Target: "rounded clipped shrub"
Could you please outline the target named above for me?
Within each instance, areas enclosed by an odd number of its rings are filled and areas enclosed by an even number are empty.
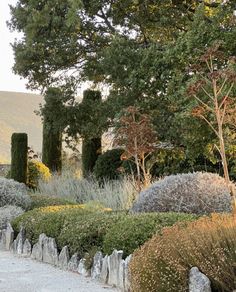
[[[120,175],[119,169],[122,165],[122,162],[120,158],[124,150],[120,149],[113,149],[107,151],[98,157],[94,169],[94,173],[95,177],[99,180],[110,179],[117,179]]]
[[[19,207],[15,206],[8,205],[1,207],[0,208],[0,230],[6,228],[8,222],[10,222],[14,219],[20,215],[24,213],[23,209]]]
[[[49,168],[46,165],[39,161],[35,160],[30,160],[28,163],[28,186],[31,188],[37,188],[39,179],[41,179],[45,181],[47,181],[50,179],[51,175]]]
[[[188,285],[189,271],[191,267],[198,267],[200,271],[206,275],[211,280],[212,291],[233,291],[235,288],[235,261],[236,239],[236,225],[235,217],[228,215],[214,215],[212,218],[204,217],[194,222],[178,224],[163,231],[161,236],[157,235],[148,241],[138,250],[134,252],[130,265],[132,291],[147,292],[175,292],[173,291],[184,292],[188,291]]]
[[[174,224],[179,221],[188,221],[196,219],[196,215],[185,214],[177,213],[145,213],[143,214],[128,215],[123,217],[109,229],[104,238],[103,251],[107,254],[111,254],[114,249],[123,250],[125,258],[126,257],[134,252],[133,251],[139,247],[143,244],[155,234],[160,232],[163,227],[170,226]]]
[[[34,195],[30,195],[31,199],[30,209],[32,209],[49,206],[66,205],[73,205],[77,203],[75,203],[70,201],[62,198],[48,196],[37,194],[32,194]]]
[[[12,205],[20,207],[24,209],[26,209],[30,206],[31,200],[29,195],[28,195],[26,186],[22,183],[19,183],[11,179],[7,179],[2,177],[0,177],[0,207],[7,205]]]
[[[197,172],[195,173],[181,174],[168,176],[152,185],[147,189],[141,192],[137,200],[132,207],[132,212],[180,212],[200,214],[207,214],[215,212],[229,212],[231,209],[231,200],[229,191],[225,183],[225,179],[216,174]]]

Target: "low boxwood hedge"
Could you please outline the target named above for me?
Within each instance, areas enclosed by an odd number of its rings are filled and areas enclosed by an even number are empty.
[[[78,252],[81,257],[85,254],[95,250],[100,250],[105,253],[110,254],[115,249],[120,249],[124,250],[124,256],[131,254],[137,248],[163,227],[172,225],[178,221],[194,220],[196,216],[186,214],[168,213],[158,213],[133,215],[122,212],[112,212],[103,208],[99,210],[96,208],[92,209],[91,206],[81,205],[63,205],[61,206],[52,206],[35,209],[27,212],[15,219],[12,223],[14,230],[19,231],[20,226],[24,226],[26,230],[26,236],[33,244],[37,241],[40,234],[44,233],[48,236],[55,238],[59,248],[59,250],[66,245],[68,246],[71,254]]]
[[[171,226],[172,225],[179,221],[189,221],[198,218],[194,215],[182,213],[143,213],[141,214],[137,214],[124,216],[109,229],[104,238],[103,249],[106,254],[111,254],[114,249],[120,249],[124,251],[124,255],[125,257],[133,253],[135,249],[142,245],[155,234],[160,232],[163,227]]]

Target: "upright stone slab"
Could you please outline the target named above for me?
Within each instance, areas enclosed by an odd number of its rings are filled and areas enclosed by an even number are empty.
[[[121,291],[124,291],[124,287],[125,271],[125,260],[122,259],[120,262],[118,273],[118,277],[117,286]]]
[[[10,223],[8,223],[7,226],[5,234],[6,246],[6,250],[10,250],[13,243],[14,237],[14,231]]]
[[[22,227],[21,226],[20,231],[17,236],[16,238],[15,247],[16,248],[15,253],[19,255],[22,255],[23,251],[23,248],[24,242],[26,238],[25,236],[26,232],[24,228]]]
[[[78,269],[78,273],[82,275],[83,276],[88,277],[90,274],[88,270],[86,268],[86,259],[82,258],[79,262]]]
[[[108,255],[106,255],[102,260],[102,265],[100,277],[100,282],[104,283],[102,284],[107,284],[108,280],[108,276],[109,272],[108,267]]]
[[[68,266],[68,270],[74,272],[78,272],[79,258],[78,253],[74,253],[76,254],[72,255],[71,259],[69,261]]]
[[[130,255],[125,259],[124,272],[124,290],[125,292],[129,292],[131,289],[131,282],[129,270],[129,264],[132,258],[132,255]]]
[[[39,241],[35,244],[34,245],[32,249],[31,258],[36,260],[41,261],[43,260],[43,246],[44,240],[47,236],[44,234],[40,234],[39,239]]]
[[[196,267],[192,267],[194,268],[191,268],[189,276],[189,292],[211,292],[211,285],[210,281],[207,276],[200,272],[198,268]]]
[[[93,265],[91,271],[91,278],[94,280],[98,280],[100,277],[102,268],[103,256],[101,252],[97,252],[94,257],[93,261]]]
[[[48,237],[45,236],[43,240],[43,251],[42,258],[43,262],[50,264],[55,266],[58,265],[58,254],[56,242],[54,238]]]
[[[26,239],[23,246],[23,256],[28,257],[30,257],[31,256],[32,246],[29,240],[27,239]]]
[[[64,246],[59,255],[58,265],[61,269],[66,270],[68,269],[68,264],[70,259],[69,254],[69,250],[67,246]]]
[[[6,250],[6,230],[4,229],[2,230],[0,230],[0,250]]]
[[[119,283],[119,276],[121,272],[120,271],[121,263],[122,261],[123,251],[120,251],[114,250],[112,254],[109,256],[108,257],[108,268],[109,272],[108,279],[108,284],[114,286],[118,287]]]

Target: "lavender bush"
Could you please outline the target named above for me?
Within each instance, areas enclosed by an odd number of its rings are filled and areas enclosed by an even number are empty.
[[[147,189],[140,193],[137,200],[130,211],[137,212],[166,212],[170,211],[200,214],[207,214],[215,212],[229,212],[231,209],[231,198],[227,187],[223,178],[216,174],[197,172],[193,173],[181,174],[168,176],[161,180],[153,184]]]
[[[0,207],[0,229],[2,229],[6,228],[8,222],[9,222],[14,219],[20,215],[24,213],[23,209],[21,208],[20,207],[7,205],[8,206]]]
[[[25,185],[21,183],[19,183],[11,179],[7,179],[2,177],[0,177],[0,207],[2,207],[6,205],[11,205],[18,206],[24,209],[28,208],[31,202],[31,200],[27,192],[27,189]]]

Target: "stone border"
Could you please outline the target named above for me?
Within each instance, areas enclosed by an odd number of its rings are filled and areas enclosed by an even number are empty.
[[[70,258],[69,254],[69,250],[67,246],[63,247],[59,254],[58,251],[55,239],[47,236],[45,234],[41,234],[37,243],[32,246],[30,242],[26,237],[26,233],[24,228],[21,228],[20,231],[15,240],[14,239],[14,231],[9,222],[5,230],[0,230],[0,250],[12,251],[14,254],[26,257],[30,257],[38,261],[50,264],[64,270],[75,272],[86,277],[90,277],[94,280],[98,281],[103,284],[107,284],[117,288],[119,291],[126,292],[131,292],[130,285],[129,265],[132,255],[128,256],[125,260],[122,259],[123,255],[123,251],[114,250],[112,254],[103,256],[101,252],[96,253],[93,259],[93,264],[91,270],[86,270],[86,259],[80,259],[77,253]],[[211,284],[209,279],[202,273],[201,273],[197,267],[192,267],[189,274],[189,292],[211,292]]]
[[[131,259],[131,255],[124,260],[122,259],[123,251],[114,250],[112,254],[103,256],[102,252],[97,252],[94,257],[91,270],[86,270],[86,259],[80,258],[76,252],[70,259],[68,246],[63,247],[60,253],[58,251],[55,239],[42,234],[40,235],[37,243],[32,246],[30,242],[26,237],[26,233],[24,228],[21,228],[15,240],[14,239],[14,231],[9,222],[6,229],[0,231],[0,250],[10,250],[13,254],[26,257],[29,257],[35,260],[49,264],[64,270],[75,272],[85,277],[91,277],[93,280],[98,281],[103,284],[107,284],[114,287],[118,288],[119,291],[126,292],[130,292],[130,279],[128,271],[128,266]]]

